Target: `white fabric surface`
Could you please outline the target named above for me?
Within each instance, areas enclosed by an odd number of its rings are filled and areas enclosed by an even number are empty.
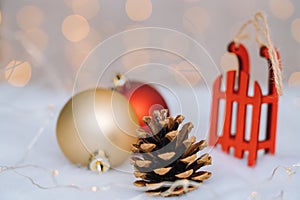
[[[55,129],[58,113],[71,94],[67,92],[65,93],[39,88],[24,88],[20,89],[0,84],[0,128],[0,166],[12,166],[32,164],[59,171],[59,175],[55,177],[58,185],[66,185],[75,184],[81,187],[89,188],[96,186],[102,187],[101,191],[94,192],[90,191],[82,191],[71,188],[62,187],[53,189],[41,189],[32,184],[29,180],[11,171],[0,172],[0,199],[44,199],[70,199],[74,200],[93,199],[152,199],[132,185],[134,178],[131,167],[128,163],[121,167],[122,170],[112,170],[100,176],[86,169],[76,167],[65,158],[60,150],[56,141]],[[289,176],[283,168],[279,168],[274,177],[270,180],[273,170],[278,166],[284,166],[288,167],[293,164],[300,163],[299,127],[300,111],[299,99],[300,95],[299,88],[289,88],[280,99],[276,152],[275,156],[267,155],[260,155],[257,162],[257,166],[250,168],[246,165],[246,159],[240,160],[221,152],[220,148],[214,148],[211,152],[213,159],[213,165],[206,168],[214,174],[201,188],[182,196],[174,198],[177,199],[281,199],[280,193],[285,200],[300,199],[300,177],[299,173]],[[41,186],[51,186],[55,185],[50,171],[29,167],[16,170],[30,177]],[[198,139],[206,138],[208,124],[210,105],[211,100],[208,92],[201,89],[203,96],[203,102],[200,102],[200,109],[204,113],[200,115],[199,129],[203,130]],[[40,133],[39,138],[25,157],[26,151],[33,137]],[[192,113],[181,113],[185,116],[190,115],[186,121],[193,119]],[[172,111],[172,115],[179,114]],[[192,104],[189,109],[193,110]],[[256,198],[250,196],[255,194]],[[199,122],[191,121],[195,124]]]

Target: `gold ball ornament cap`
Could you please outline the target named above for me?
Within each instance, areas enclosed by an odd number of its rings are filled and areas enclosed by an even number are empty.
[[[100,174],[107,171],[110,167],[110,164],[107,158],[107,157],[103,151],[100,150],[96,152],[91,156],[89,165],[89,169]]]
[[[59,115],[57,123],[57,137],[58,143],[62,151],[67,158],[74,163],[81,166],[88,166],[93,170],[95,165],[97,167],[104,167],[100,170],[105,171],[110,167],[116,167],[123,163],[128,157],[130,155],[131,145],[137,141],[136,130],[138,127],[138,119],[133,109],[126,98],[116,91],[106,89],[98,88],[96,89],[87,90],[73,96],[66,104]],[[102,165],[98,165],[100,161]],[[107,159],[108,163],[104,160]],[[96,169],[95,171],[100,171]]]

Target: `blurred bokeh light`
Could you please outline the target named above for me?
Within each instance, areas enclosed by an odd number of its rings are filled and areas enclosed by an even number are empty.
[[[293,13],[295,9],[294,5],[293,4],[290,0],[269,0],[269,3],[270,9],[273,15],[281,19],[286,19],[290,17]]]
[[[72,42],[77,42],[85,38],[88,34],[90,30],[90,27],[88,21],[83,17],[79,15],[68,15],[64,20],[62,24],[62,31],[66,39],[67,39]]]
[[[126,12],[129,18],[134,21],[143,21],[147,19],[151,16],[152,12],[152,4],[151,0],[127,0],[126,3]]]
[[[0,54],[0,62],[2,69],[1,77],[5,77],[6,67],[10,65],[12,60],[29,61],[32,72],[32,80],[38,79],[42,76],[48,76],[41,69],[50,70],[56,77],[69,84],[73,82],[76,73],[84,60],[94,48],[106,39],[118,33],[136,28],[155,27],[170,29],[181,32],[196,40],[208,53],[220,69],[225,71],[237,69],[237,58],[233,55],[226,53],[226,46],[232,40],[242,24],[256,12],[261,10],[265,12],[269,22],[272,40],[280,52],[284,66],[284,83],[291,85],[298,85],[297,81],[300,77],[296,74],[300,69],[299,65],[300,41],[300,19],[299,10],[300,2],[289,0],[270,0],[266,1],[254,0],[246,0],[242,1],[232,0],[222,2],[195,0],[166,0],[162,1],[144,0],[104,1],[96,0],[79,0],[47,1],[30,0],[26,1],[1,1],[0,19],[1,31],[0,45],[2,50]],[[118,60],[118,70],[132,69],[138,65],[154,62],[172,66],[179,71],[190,74],[186,68],[191,67],[179,57],[188,55],[193,47],[183,38],[177,38],[173,34],[166,37],[159,38],[163,47],[168,47],[180,52],[180,56],[176,55],[171,52],[141,50],[124,55]],[[265,73],[261,73],[261,68],[255,66],[263,64],[257,58],[258,47],[255,41],[255,30],[247,27],[246,32],[250,37],[242,41],[247,47],[251,56],[253,79],[265,80]],[[138,34],[125,34],[120,43],[112,48],[131,49],[151,45],[151,37],[147,31],[138,31]]]
[[[12,85],[18,87],[23,87],[30,81],[31,75],[31,65],[28,63],[30,62],[24,61],[12,60],[6,67],[5,76],[6,80]]]
[[[300,86],[300,72],[295,72],[293,73],[292,73],[288,81],[290,87],[291,86]]]
[[[300,18],[295,19],[292,23],[291,28],[291,30],[292,34],[295,40],[300,43]]]

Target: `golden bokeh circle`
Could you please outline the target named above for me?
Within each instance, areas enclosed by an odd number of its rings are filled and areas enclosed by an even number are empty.
[[[300,86],[300,72],[296,72],[292,73],[288,81],[289,86]]]
[[[286,19],[290,17],[293,13],[295,9],[294,5],[293,4],[290,0],[269,0],[269,6],[272,13],[275,17],[282,19]]]
[[[24,62],[16,60],[12,60],[6,67],[5,73],[5,77],[8,82],[9,83],[14,86],[19,87],[23,87],[30,81],[31,77],[31,67],[30,63],[26,61]]]
[[[296,41],[300,43],[300,18],[298,18],[294,20],[291,25],[291,31],[292,35]]]
[[[134,21],[143,21],[147,19],[151,16],[152,12],[152,4],[151,0],[127,0],[125,6],[126,12],[129,18]]]
[[[89,34],[90,28],[88,21],[83,17],[79,15],[68,15],[64,20],[62,24],[62,32],[66,39],[67,39],[72,42],[77,42],[83,39]]]

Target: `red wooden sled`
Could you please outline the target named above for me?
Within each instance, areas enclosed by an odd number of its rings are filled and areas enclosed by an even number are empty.
[[[241,44],[236,44],[232,42],[228,47],[228,51],[235,54],[237,56],[239,63],[239,71],[227,71],[226,86],[225,92],[221,90],[221,86],[222,76],[219,76],[214,83],[213,87],[212,106],[211,113],[209,145],[213,146],[219,144],[222,146],[222,150],[229,153],[230,146],[234,148],[234,156],[238,158],[243,158],[245,150],[249,152],[248,159],[248,166],[254,166],[256,163],[258,150],[264,149],[266,154],[267,153],[275,154],[276,129],[278,105],[278,94],[275,87],[272,68],[269,55],[268,50],[264,45],[260,50],[260,55],[268,60],[270,72],[269,73],[268,94],[264,95],[257,81],[254,82],[254,96],[248,96],[250,73],[250,68],[249,57],[246,48]],[[266,136],[263,141],[259,141],[260,124],[266,119],[261,120],[262,105],[267,104],[267,111],[266,128],[265,132]],[[250,133],[250,140],[246,140],[246,129],[247,107],[252,106],[251,124]],[[224,114],[224,124],[219,137],[218,132],[219,115],[221,115]],[[237,110],[236,123],[232,123],[233,105],[235,102]],[[219,109],[220,101],[225,99],[225,113],[220,113]],[[231,127],[236,124],[235,133],[231,133]],[[238,73],[238,78],[236,81],[236,73]],[[277,56],[279,60],[279,55],[277,51]],[[234,88],[237,83],[238,87]]]

